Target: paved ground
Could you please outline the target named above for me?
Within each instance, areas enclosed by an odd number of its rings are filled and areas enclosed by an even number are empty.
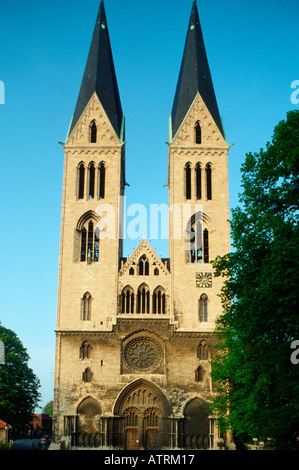
[[[40,438],[38,439],[18,439],[14,441],[12,446],[12,450],[41,450],[40,442]]]

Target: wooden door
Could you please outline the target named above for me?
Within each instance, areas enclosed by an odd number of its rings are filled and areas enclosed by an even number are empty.
[[[159,449],[159,430],[157,429],[152,429],[147,429],[146,434],[146,446],[147,450],[155,450]]]
[[[128,428],[126,432],[126,450],[139,450],[139,436],[138,429],[136,428]]]

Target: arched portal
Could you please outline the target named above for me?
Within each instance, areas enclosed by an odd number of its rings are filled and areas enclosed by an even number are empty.
[[[186,405],[184,413],[184,448],[186,449],[190,448],[195,449],[209,449],[209,420],[206,406],[204,401],[198,398],[195,398]]]
[[[163,392],[157,385],[150,381],[143,379],[138,379],[130,384],[121,392],[116,401],[114,408],[114,415],[120,419],[116,423],[117,428],[114,429],[114,433],[121,434],[123,446],[127,450],[135,450],[142,449],[153,450],[168,447],[170,435],[169,420],[167,419],[171,414],[171,408],[167,399]]]
[[[99,446],[98,437],[100,418],[102,411],[100,404],[97,401],[90,397],[88,397],[82,401],[78,407],[77,412],[77,434],[78,446],[90,447]]]

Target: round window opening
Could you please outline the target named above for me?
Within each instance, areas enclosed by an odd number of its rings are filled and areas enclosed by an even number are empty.
[[[144,370],[148,371],[152,370],[158,366],[161,360],[161,356],[162,356],[160,347],[153,341],[149,339],[145,338],[139,338],[129,342],[125,348],[125,358],[127,363],[132,369],[137,370]]]

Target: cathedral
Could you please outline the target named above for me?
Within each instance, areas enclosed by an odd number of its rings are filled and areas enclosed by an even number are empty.
[[[83,448],[139,450],[166,449],[219,449],[220,440],[229,448],[233,443],[230,436],[221,436],[217,424],[217,417],[209,414],[207,403],[216,390],[211,380],[211,359],[215,353],[215,321],[223,310],[219,296],[223,280],[213,276],[212,260],[229,252],[228,146],[219,112],[202,34],[196,1],[193,2],[180,71],[169,122],[168,159],[169,223],[169,258],[158,256],[148,240],[141,239],[131,256],[123,257],[123,216],[122,203],[126,185],[125,172],[125,123],[114,65],[104,4],[101,0],[77,103],[64,145],[64,167],[56,335],[53,440],[61,448]]]

